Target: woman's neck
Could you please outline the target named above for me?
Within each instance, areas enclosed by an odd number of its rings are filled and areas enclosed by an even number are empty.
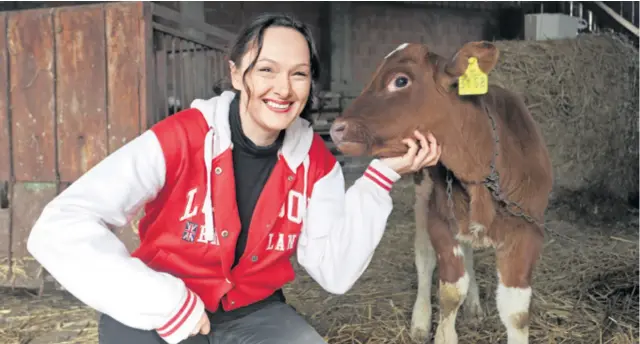
[[[262,147],[266,147],[272,145],[276,140],[279,136],[280,132],[267,131],[262,128],[254,121],[246,110],[240,109],[240,113],[241,123],[242,130],[245,136],[251,140],[256,146]]]

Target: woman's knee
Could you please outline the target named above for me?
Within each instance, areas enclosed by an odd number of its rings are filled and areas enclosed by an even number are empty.
[[[101,313],[98,326],[99,344],[135,344],[165,344],[156,332],[141,330],[129,327],[121,323],[109,316]]]
[[[129,327],[121,323],[109,316],[104,314],[101,314],[98,326],[99,344],[166,344],[166,342],[158,335],[156,331],[148,330],[142,330]],[[199,334],[185,339],[179,344],[209,344],[209,340],[207,336]]]
[[[233,335],[244,339],[248,343],[255,338],[261,338],[258,342],[262,343],[295,344],[301,343],[310,344],[315,344],[326,343],[323,338],[315,329],[311,324],[292,307],[283,303],[278,303],[269,306],[248,316],[241,320],[241,324],[234,326],[232,331]]]

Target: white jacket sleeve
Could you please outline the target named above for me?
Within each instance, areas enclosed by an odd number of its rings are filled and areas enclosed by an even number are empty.
[[[401,176],[375,158],[370,164],[364,174],[344,193],[345,183],[340,163],[336,162],[332,170],[314,184],[297,250],[298,261],[312,278],[320,284],[326,291],[336,294],[346,293],[354,284],[368,266],[385,230],[388,218],[392,209],[392,200],[389,193],[392,186]]]
[[[130,327],[146,330],[155,330],[167,343],[177,343],[186,338],[195,327],[204,311],[203,303],[198,296],[186,288],[181,280],[168,274],[154,271],[138,259],[131,256],[124,245],[106,226],[124,226],[146,202],[154,198],[164,185],[166,167],[161,145],[152,131],[147,131],[110,155],[81,177],[45,207],[30,234],[27,245],[28,250],[39,263],[50,272],[55,279],[82,302]]]

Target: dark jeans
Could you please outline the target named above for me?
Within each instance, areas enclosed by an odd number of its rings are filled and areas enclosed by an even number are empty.
[[[313,344],[326,343],[322,337],[290,306],[284,303],[272,303],[261,309],[244,317],[221,324],[212,325],[209,335],[205,336],[200,334],[186,339],[180,344],[304,344]],[[147,331],[130,328],[103,314],[100,318],[99,325],[99,344],[166,344],[155,331]]]

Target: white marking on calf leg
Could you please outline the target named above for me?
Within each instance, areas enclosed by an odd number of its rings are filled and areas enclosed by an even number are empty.
[[[436,263],[436,258],[435,251],[430,240],[426,226],[426,221],[422,221],[423,217],[417,217],[416,226],[416,232],[414,245],[415,251],[415,261],[417,273],[418,287],[417,294],[413,309],[411,328],[411,337],[418,342],[424,342],[429,335],[431,327],[432,310],[431,295],[432,278]]]
[[[439,321],[435,336],[435,344],[458,344],[458,338],[455,326],[457,314],[460,306],[465,300],[469,285],[469,276],[466,272],[454,283],[449,283],[440,281],[439,292],[440,304],[439,317]]]
[[[407,47],[408,45],[408,43],[403,43],[401,44],[388,54],[385,56],[385,60],[386,59],[396,52],[401,50]]]
[[[453,250],[454,256],[459,257],[464,256],[463,248],[459,245],[458,245],[453,248]]]
[[[475,274],[474,263],[473,248],[468,244],[462,244],[462,248],[464,253],[464,258],[465,270],[469,276],[469,288],[463,306],[463,313],[468,318],[482,318],[484,314],[481,304],[479,295],[479,291]]]
[[[507,331],[507,344],[528,344],[529,328],[529,308],[531,299],[532,291],[531,287],[523,288],[518,288],[508,287],[503,284],[499,272],[498,274],[498,285],[496,295],[496,302],[500,318]]]

